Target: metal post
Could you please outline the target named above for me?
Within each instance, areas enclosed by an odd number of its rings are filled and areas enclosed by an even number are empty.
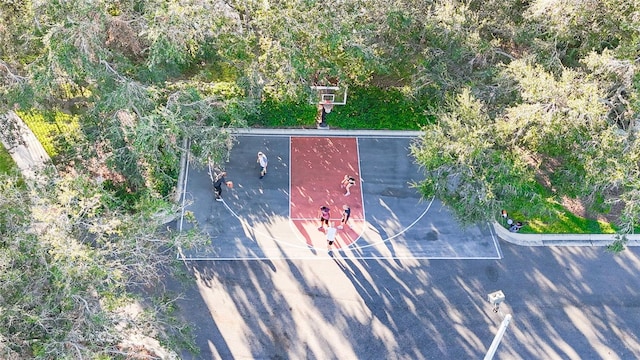
[[[484,360],[492,360],[498,347],[511,320],[512,316],[508,313],[503,320],[499,328],[487,353],[484,358]]]
[[[327,114],[324,108],[324,106],[321,106],[321,114],[320,121],[317,126],[320,129],[327,129],[328,127],[328,125],[326,121],[326,116]]]

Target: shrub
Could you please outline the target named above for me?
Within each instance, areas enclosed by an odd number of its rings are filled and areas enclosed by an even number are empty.
[[[0,173],[7,174],[11,172],[12,172],[12,170],[16,168],[16,165],[8,151],[4,148],[5,147],[0,146]]]
[[[335,106],[328,116],[328,121],[331,127],[347,129],[376,129],[399,130],[418,130],[427,123],[431,123],[435,119],[427,114],[432,105],[428,102],[414,99],[397,89],[383,89],[375,87],[355,87],[349,89],[347,104],[343,106]],[[248,120],[249,127],[273,127],[277,128],[300,127],[316,127],[317,107],[304,100],[280,102],[271,99],[267,99],[261,103],[258,114]]]

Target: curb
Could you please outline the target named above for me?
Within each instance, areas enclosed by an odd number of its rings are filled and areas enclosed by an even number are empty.
[[[183,139],[183,149],[180,160],[180,169],[175,191],[174,200],[175,203],[180,203],[182,199],[184,190],[184,184],[186,171],[186,167],[188,159],[189,145],[189,139]]]
[[[618,234],[527,234],[513,233],[494,220],[492,224],[496,235],[503,240],[516,245],[525,246],[587,246],[598,247],[607,246],[614,242],[617,238]],[[625,246],[640,246],[640,234],[626,234],[627,241]]]
[[[352,136],[365,137],[369,136],[382,137],[418,137],[424,133],[420,131],[403,131],[381,130],[358,130],[328,129],[282,129],[260,128],[237,128],[230,130],[231,134],[248,135],[254,135],[258,136],[262,135],[277,136],[290,136],[294,135],[305,136]]]

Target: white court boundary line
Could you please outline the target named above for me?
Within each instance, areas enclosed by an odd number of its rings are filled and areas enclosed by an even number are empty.
[[[468,257],[456,256],[367,256],[356,255],[352,251],[351,256],[346,256],[348,258],[367,260],[386,260],[390,259],[401,260],[499,260],[503,258],[503,254],[499,246],[497,238],[489,223],[486,223],[490,230],[492,240],[497,256],[472,256]],[[290,257],[286,256],[277,256],[261,257],[257,256],[249,257],[188,257],[182,256],[181,260],[188,260],[192,261],[199,260],[205,261],[212,260],[284,260],[288,259],[311,260],[325,260],[328,258],[335,258],[335,256],[320,257],[315,255]],[[354,247],[355,241],[344,248],[335,249],[333,253],[343,253],[349,249],[356,250],[369,247],[387,242],[407,231],[412,227],[423,217],[427,214],[435,198],[432,198],[427,208],[418,218],[399,233],[385,239],[360,247]],[[255,229],[255,227],[251,226],[229,207],[227,203],[223,200],[222,202],[229,212],[248,228],[252,229],[256,234],[260,234],[278,243],[285,244],[296,249],[321,250],[316,247],[302,246],[292,243],[282,241]]]
[[[501,259],[504,257],[498,242],[498,238],[494,228],[491,225],[491,223],[487,222],[488,227],[493,241],[494,247],[498,256],[496,259]]]
[[[386,260],[390,259],[401,260],[498,260],[504,258],[493,230],[489,227],[497,257],[491,256],[484,257],[438,256],[364,256],[358,255],[352,252],[350,256],[341,256],[341,258],[349,258],[365,260]],[[292,257],[284,256],[272,256],[264,257],[260,256],[244,257],[187,257],[183,255],[179,258],[184,261],[199,261],[222,260],[228,261],[241,260],[285,260],[289,259],[310,260],[326,260],[329,258],[336,258],[332,255],[322,256],[314,255]],[[289,246],[293,248],[311,250],[321,250],[316,247],[310,247],[307,245],[301,246],[296,243],[292,243],[281,240],[263,232],[248,224],[248,222],[238,215],[223,199],[222,203],[228,211],[242,223],[247,228],[251,229],[255,234],[259,234],[275,242]],[[423,217],[427,214],[435,198],[432,198],[428,206],[418,218],[399,233],[392,236],[386,239],[360,247],[353,247],[354,242],[344,248],[335,249],[333,253],[343,253],[349,249],[356,250],[381,244],[389,241],[407,231],[412,227]]]
[[[289,220],[300,221],[319,221],[319,219],[317,218],[289,218]],[[363,221],[367,220],[364,218],[356,218],[350,217],[349,220]],[[339,221],[342,219],[340,218],[331,218],[328,220],[333,221]]]
[[[185,209],[186,198],[187,186],[189,171],[189,159],[187,158],[185,169],[184,184],[183,183],[181,206],[181,213],[179,227],[179,232],[182,232],[183,228],[184,217]]]
[[[491,226],[489,226],[492,241],[498,257],[471,257],[449,256],[360,256],[352,253],[352,258],[366,260],[384,260],[388,259],[407,260],[486,260],[503,259],[503,254],[499,246],[497,237]],[[304,246],[280,240],[262,231],[251,225],[234,211],[223,199],[223,203],[226,209],[248,229],[278,243],[284,244],[294,248],[303,249],[312,249],[317,250],[317,248],[308,246],[304,240]],[[273,260],[278,259],[283,260],[292,258],[287,256],[277,257],[272,256],[266,257],[255,256],[249,257],[188,257],[184,255],[182,249],[179,247],[177,257],[183,261],[234,260]],[[346,249],[361,249],[370,247],[387,242],[401,235],[410,229],[428,213],[436,197],[433,197],[422,214],[400,232],[385,239],[359,247],[354,246],[358,240],[362,237],[362,233],[358,238],[344,248]],[[189,156],[186,163],[185,175],[182,192],[181,213],[179,228],[182,233],[184,217],[187,188],[189,173]],[[368,138],[413,138],[409,136],[356,136],[344,134],[335,137],[355,137],[359,160],[359,142],[361,137]],[[289,138],[289,161],[291,161],[291,137],[325,137],[327,136],[289,135],[280,135]],[[316,255],[311,255],[307,257],[301,256],[296,256],[295,259],[306,260],[326,260],[328,257],[319,257]],[[363,182],[360,162],[358,159],[358,167],[360,174],[360,180],[361,192]],[[265,136],[265,134],[257,134],[243,133],[242,136]],[[289,204],[289,224],[292,225],[291,210],[291,204]],[[289,171],[289,194],[291,194],[291,171]],[[365,214],[364,197],[363,192],[362,200],[363,215]],[[334,250],[335,253],[345,252],[342,248]],[[353,219],[366,222],[366,214],[364,219]],[[300,219],[303,220],[315,220],[313,219]],[[278,136],[269,134],[268,136]],[[299,240],[299,235],[295,235]],[[329,256],[329,258],[334,258],[334,256]]]

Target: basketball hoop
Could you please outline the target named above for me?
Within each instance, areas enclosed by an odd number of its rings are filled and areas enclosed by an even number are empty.
[[[332,110],[334,106],[333,102],[329,100],[325,100],[322,104],[322,106],[324,109],[325,113],[330,113]]]
[[[334,105],[345,105],[347,98],[347,87],[342,88],[338,86],[318,86],[314,85],[309,87],[311,88],[309,103],[317,105],[318,113],[316,119],[318,129],[327,129],[329,128],[326,121],[326,115],[332,112]]]

